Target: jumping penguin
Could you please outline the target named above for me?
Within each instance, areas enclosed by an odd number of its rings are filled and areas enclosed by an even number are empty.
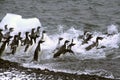
[[[66,52],[67,47],[67,43],[70,41],[67,40],[63,43],[65,44],[61,46],[58,51],[54,54],[53,58],[57,58],[58,57],[62,54],[65,54]]]
[[[104,38],[102,37],[97,37],[96,40],[96,42],[92,42],[94,43],[85,48],[87,51],[91,50],[93,48],[98,46],[99,42],[99,40],[102,40]]]
[[[71,42],[67,47],[66,52],[67,53],[68,52],[74,54],[73,50],[71,49],[73,45],[74,47],[75,43],[73,43],[73,38]]]

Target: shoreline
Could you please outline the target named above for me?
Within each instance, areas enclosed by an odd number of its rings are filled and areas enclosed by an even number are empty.
[[[30,74],[35,73],[36,75],[36,80],[38,76],[39,78],[41,73],[43,75],[44,75],[45,80],[49,80],[49,77],[52,76],[51,79],[54,80],[58,80],[60,78],[63,80],[114,80],[116,79],[111,79],[102,77],[95,75],[86,75],[84,74],[80,75],[68,73],[60,72],[49,71],[48,69],[40,70],[42,69],[31,68],[27,68],[20,66],[20,64],[15,62],[11,62],[7,60],[0,59],[0,66],[1,64],[0,68],[0,72],[4,72],[8,70],[11,71],[13,68],[21,72],[24,72],[29,75]]]

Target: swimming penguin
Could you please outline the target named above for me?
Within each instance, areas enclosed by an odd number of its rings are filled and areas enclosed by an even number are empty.
[[[67,47],[67,43],[70,41],[67,40],[63,43],[65,44],[61,46],[58,51],[54,54],[53,58],[57,58],[58,57],[62,54],[65,54],[66,52]]]
[[[98,46],[99,42],[98,41],[103,39],[103,37],[97,37],[96,40],[96,42],[92,42],[94,43],[85,48],[87,51],[93,48]]]
[[[0,48],[0,57],[1,57],[4,51],[7,46],[7,42],[8,44],[9,42],[12,37],[10,36],[4,41],[3,42],[3,43]]]
[[[84,32],[84,33],[82,45],[86,43],[88,43],[88,42],[92,37],[93,39],[92,35],[93,34],[87,31]]]
[[[60,43],[63,39],[61,36],[58,40],[57,46],[54,50],[53,53],[55,53],[60,47]]]
[[[45,41],[40,40],[38,43],[38,44],[34,52],[33,62],[34,61],[38,61],[38,57],[41,51],[40,43],[41,44]]]
[[[67,53],[68,52],[74,54],[73,50],[71,49],[73,45],[74,47],[75,43],[73,43],[73,38],[71,42],[67,47],[66,52]]]
[[[4,30],[0,29],[0,44],[3,37],[3,33],[1,32]]]

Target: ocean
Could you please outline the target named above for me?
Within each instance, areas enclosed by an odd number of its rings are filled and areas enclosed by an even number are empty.
[[[43,69],[41,70],[47,69],[51,71],[57,72],[61,72],[66,73],[78,75],[85,74],[91,75],[95,75],[111,79],[120,79],[120,26],[120,0],[108,0],[110,1],[104,0],[48,0],[0,0],[0,18],[1,22],[2,20],[7,13],[11,13],[20,15],[24,18],[34,18],[34,17],[38,18],[41,24],[42,29],[47,31],[46,39],[45,44],[41,45],[42,49],[42,54],[41,54],[38,62],[37,63],[31,62],[33,55],[35,46],[34,45],[30,52],[24,53],[22,49],[25,47],[21,47],[18,52],[15,53],[15,55],[9,55],[3,54],[2,59],[11,61],[12,62],[16,62],[20,64],[22,66],[26,68]],[[1,66],[0,71],[0,79],[2,80],[6,79],[7,80],[23,79],[24,80],[24,78],[29,79],[28,75],[33,77],[30,78],[35,80],[48,80],[48,79],[44,77],[44,79],[43,78],[39,76],[39,79],[35,76],[39,74],[34,72],[30,75],[25,72],[20,73],[19,68],[10,70],[9,69],[5,70]],[[59,37],[63,37],[65,41],[66,40],[70,40],[70,43],[72,39],[75,44],[72,48],[75,54],[71,54],[67,53],[66,54],[54,59],[53,56],[54,55],[52,52],[56,46],[57,42],[57,41]],[[90,43],[90,44],[95,41],[96,37],[100,36],[104,38],[104,39],[100,41],[100,46],[104,46],[107,48],[102,48],[98,49],[94,48],[90,51],[86,51],[85,48],[89,44],[82,45],[81,43],[81,39],[77,39],[79,35],[83,35],[84,31],[88,31],[92,33],[94,37],[93,38]],[[107,33],[115,33],[115,34],[111,36],[107,36],[106,32]],[[64,77],[59,77],[58,80],[66,80],[62,78]],[[27,30],[26,26],[24,29]],[[79,79],[74,79],[77,80],[81,80]],[[52,77],[51,78],[50,80],[52,80]]]

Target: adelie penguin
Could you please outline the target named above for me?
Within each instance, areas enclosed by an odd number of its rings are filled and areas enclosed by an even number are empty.
[[[91,33],[87,31],[85,31],[83,36],[83,40],[82,45],[88,43],[88,40],[89,42],[92,37],[92,33]]]
[[[45,35],[46,31],[44,30],[43,29],[41,39],[39,39],[45,41]]]
[[[74,47],[75,43],[73,43],[73,38],[71,42],[67,47],[66,52],[67,53],[68,52],[74,54],[73,50],[71,49],[73,45]]]
[[[56,47],[53,52],[54,53],[58,50],[59,50],[60,47],[60,43],[63,39],[61,36],[58,40],[57,46]]]
[[[38,26],[36,32],[35,31],[36,37],[40,37],[40,28],[42,27]]]
[[[21,32],[18,32],[17,39],[17,46],[18,46],[22,45],[22,41]]]
[[[12,37],[10,36],[4,41],[3,42],[3,43],[0,48],[0,59],[3,53],[7,47],[7,43],[9,43],[9,42]]]
[[[8,29],[7,25],[4,26],[5,31],[9,30]]]
[[[85,48],[87,51],[91,50],[93,48],[98,46],[99,42],[99,40],[102,40],[104,38],[102,37],[97,37],[96,40],[96,42],[92,42],[94,43]]]
[[[27,32],[25,33],[26,37],[24,41],[24,45],[26,46],[24,51],[25,53],[31,44],[31,42],[29,36],[29,32]]]
[[[12,49],[11,53],[14,55],[18,46],[17,43],[18,45],[17,37],[19,36],[15,35],[14,36],[14,40],[13,38],[11,45],[10,43],[11,47],[11,51]]]
[[[9,38],[11,35],[11,31],[12,33],[14,28],[9,28],[9,31],[4,34],[3,37],[5,39]],[[8,44],[9,46],[9,43]]]
[[[38,44],[34,52],[33,62],[34,61],[38,61],[39,54],[41,53],[41,48],[40,44],[41,44],[45,41],[40,40],[38,43]]]
[[[35,44],[36,42],[36,38],[37,38],[35,33],[35,29],[34,27],[31,31],[31,36],[30,34],[31,42],[31,46],[33,43],[32,41],[33,39]]]
[[[67,47],[67,43],[70,41],[67,40],[63,43],[65,44],[61,46],[58,51],[54,54],[53,58],[57,58],[58,57],[62,54],[65,54],[66,52]]]
[[[3,37],[3,33],[1,32],[4,30],[0,29],[0,44]]]

